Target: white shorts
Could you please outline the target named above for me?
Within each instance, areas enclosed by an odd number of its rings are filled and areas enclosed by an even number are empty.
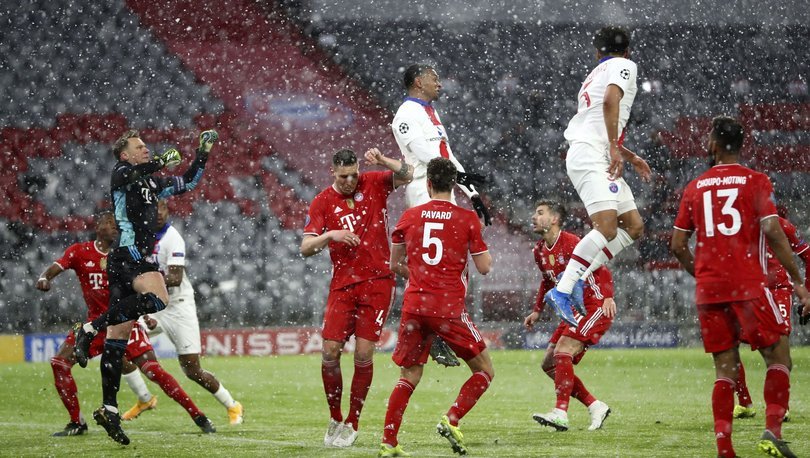
[[[414,180],[406,186],[405,192],[406,196],[406,202],[407,208],[410,208],[427,203],[430,199],[427,188],[427,177],[421,177]],[[451,192],[451,202],[455,204],[456,202],[455,197],[453,192]]]
[[[181,298],[176,300],[184,302],[191,300],[191,304],[186,303],[180,304],[170,304],[165,310],[149,315],[158,322],[155,329],[150,331],[151,335],[157,334],[164,331],[174,345],[178,355],[197,354],[201,354],[201,340],[198,319],[196,313],[196,307],[192,299],[185,299]]]
[[[637,209],[632,192],[623,178],[611,179],[607,171],[609,164],[609,150],[599,151],[591,145],[584,143],[576,143],[569,148],[566,159],[566,165],[567,173],[586,209],[589,216],[604,210],[616,210],[618,215]]]

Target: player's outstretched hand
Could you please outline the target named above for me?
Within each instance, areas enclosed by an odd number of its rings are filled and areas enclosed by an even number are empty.
[[[200,134],[199,141],[199,146],[197,152],[201,154],[209,154],[214,144],[218,139],[218,134],[214,129],[204,131]]]
[[[798,282],[794,282],[793,284],[795,292],[799,298],[800,301],[797,307],[797,311],[799,315],[799,322],[801,326],[810,323],[810,293],[808,293],[808,289],[802,284]]]
[[[458,171],[456,180],[459,185],[468,186],[475,186],[479,187],[484,185],[486,182],[486,177],[483,175],[474,173],[470,173]]]
[[[172,168],[176,166],[182,162],[182,158],[180,153],[177,149],[171,148],[165,151],[156,158],[160,163],[162,167],[167,168]]]
[[[49,291],[51,286],[50,282],[47,278],[43,277],[42,277],[37,280],[35,287],[39,290],[42,291]]]
[[[347,230],[335,230],[330,232],[330,238],[334,241],[340,243],[344,243],[350,246],[354,247],[360,245],[360,237],[352,232]]]
[[[607,171],[609,174],[611,179],[617,179],[623,177],[624,160],[621,154],[619,146],[611,142],[610,147],[610,155],[609,153],[610,162],[609,167]]]
[[[538,321],[540,314],[540,313],[536,311],[532,312],[532,313],[525,317],[524,321],[524,325],[528,331],[533,330],[534,324]]]
[[[615,317],[617,308],[614,298],[605,298],[601,308],[606,318],[611,318]]]
[[[154,330],[157,326],[157,322],[155,319],[148,315],[144,315],[142,318],[144,323],[149,330]]]
[[[486,226],[490,226],[492,224],[490,215],[481,198],[480,195],[475,195],[471,197],[472,205],[479,217],[483,218]]]

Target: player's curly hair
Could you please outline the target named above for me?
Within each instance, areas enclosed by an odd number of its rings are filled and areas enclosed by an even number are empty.
[[[429,161],[427,168],[427,179],[431,184],[434,191],[439,192],[450,192],[456,183],[457,170],[454,164],[448,159],[441,157],[437,157]]]
[[[552,199],[539,199],[535,204],[535,208],[542,205],[548,207],[552,213],[557,215],[560,222],[560,226],[562,226],[567,216],[567,210],[565,206],[559,201]]]
[[[428,64],[411,64],[405,71],[403,77],[403,81],[405,89],[410,89],[413,85],[415,81],[419,76],[423,75],[425,71],[435,68]]]
[[[740,150],[744,141],[744,127],[735,119],[728,116],[718,116],[712,119],[712,126],[711,137],[724,152],[735,154]]]
[[[614,26],[606,26],[595,33],[593,40],[593,46],[603,54],[624,53],[629,46],[630,40],[628,33],[622,28]]]
[[[125,150],[129,144],[128,141],[131,138],[140,138],[139,132],[136,130],[128,130],[118,138],[115,142],[112,147],[112,153],[114,157],[119,161],[121,152]]]
[[[335,167],[351,166],[357,163],[357,157],[355,152],[350,149],[345,148],[337,151],[333,156],[332,161],[332,165]]]

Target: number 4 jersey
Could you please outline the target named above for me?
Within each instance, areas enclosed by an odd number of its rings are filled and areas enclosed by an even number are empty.
[[[405,244],[409,274],[408,284],[404,294],[402,311],[414,314],[441,317],[459,317],[465,309],[465,300],[468,276],[467,266],[468,252],[474,256],[489,251],[481,234],[482,227],[476,213],[444,200],[432,200],[425,204],[405,210],[392,235],[392,244]]]
[[[761,221],[770,217],[778,217],[773,197],[772,184],[766,175],[737,164],[722,164],[713,167],[686,186],[674,226],[677,230],[697,232],[695,252],[696,302],[702,304],[749,300],[761,296],[766,286],[767,252],[765,235],[761,228]]]
[[[68,247],[61,258],[54,262],[64,270],[73,269],[79,280],[83,295],[88,308],[88,320],[92,320],[108,310],[109,296],[107,273],[107,254],[100,251],[93,241],[74,244]]]

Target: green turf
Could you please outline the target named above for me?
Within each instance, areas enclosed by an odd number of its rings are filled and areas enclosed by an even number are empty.
[[[127,447],[116,446],[92,420],[88,436],[68,438],[49,437],[67,422],[67,415],[53,388],[51,370],[47,364],[0,364],[0,456],[130,455],[155,456],[373,456],[379,446],[386,399],[399,375],[388,354],[377,356],[375,378],[362,419],[359,440],[351,450],[326,449],[321,445],[328,415],[321,384],[319,356],[204,358],[204,366],[216,373],[246,409],[245,425],[229,427],[225,411],[208,393],[184,378],[175,360],[162,361],[220,429],[216,435],[202,436],[188,416],[151,383],[150,388],[160,396],[158,408],[124,425],[133,443]],[[571,430],[562,434],[537,426],[530,415],[552,409],[554,401],[553,383],[538,369],[543,352],[511,351],[493,352],[496,375],[492,388],[460,424],[471,456],[623,456],[670,457],[714,456],[710,395],[714,378],[710,358],[697,348],[672,350],[591,350],[576,372],[594,394],[614,409],[603,430],[589,433],[587,410],[575,401],[569,411]],[[435,425],[453,400],[469,371],[460,368],[446,369],[430,363],[423,380],[412,397],[399,436],[405,450],[417,456],[452,456],[447,442],[435,433]],[[810,348],[793,348],[794,368],[791,405],[793,421],[785,425],[783,433],[799,456],[810,451],[810,374]],[[758,413],[754,419],[736,421],[734,437],[737,452],[744,456],[758,456],[755,445],[763,427],[763,366],[758,355],[747,352],[743,355]],[[92,362],[88,369],[74,368],[83,412],[87,418],[100,401],[98,362]],[[122,408],[128,408],[135,400],[124,383],[120,398]],[[351,365],[344,363],[347,393]]]

